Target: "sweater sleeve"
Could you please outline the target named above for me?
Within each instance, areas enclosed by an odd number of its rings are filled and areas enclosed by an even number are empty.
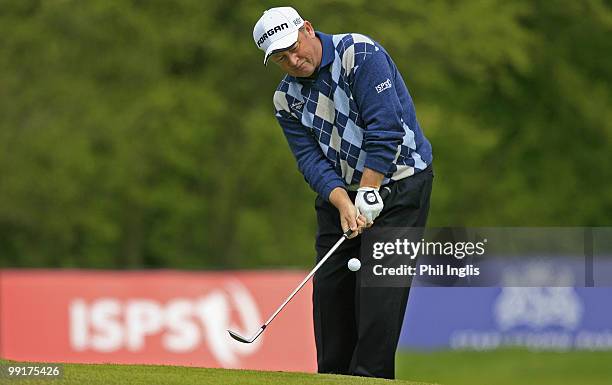
[[[276,117],[282,129],[291,150],[297,162],[298,168],[312,189],[320,195],[323,199],[329,200],[330,192],[337,187],[345,188],[345,184],[341,177],[337,174],[331,163],[324,155],[318,143],[306,127],[301,124],[298,120],[285,110],[277,110]]]
[[[365,124],[364,141],[364,148],[367,153],[365,167],[382,173],[389,178],[395,169],[393,163],[398,154],[406,132],[404,126],[400,101],[395,89],[395,80],[402,81],[384,50],[377,47],[374,52],[356,63],[354,78],[352,85],[352,92],[359,109],[361,117]]]

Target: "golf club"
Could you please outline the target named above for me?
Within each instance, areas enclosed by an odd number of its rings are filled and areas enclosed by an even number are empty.
[[[227,330],[231,337],[237,341],[244,343],[252,343],[262,334],[265,329],[297,293],[316,272],[331,256],[336,250],[351,234],[352,230],[348,229],[340,238],[336,243],[295,289],[270,317],[259,329],[254,335],[249,338],[243,336],[233,331]],[[384,200],[390,191],[390,187],[384,187],[380,193],[382,199]]]

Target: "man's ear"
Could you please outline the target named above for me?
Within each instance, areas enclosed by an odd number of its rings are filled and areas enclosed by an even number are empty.
[[[310,38],[314,37],[315,35],[314,28],[312,25],[309,21],[305,20],[304,23],[305,31]]]

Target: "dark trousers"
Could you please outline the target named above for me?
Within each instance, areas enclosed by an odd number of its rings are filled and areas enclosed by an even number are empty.
[[[347,267],[347,260],[360,257],[361,236],[345,241],[335,253],[319,270],[313,278],[313,310],[315,339],[317,351],[318,372],[394,379],[395,375],[395,354],[409,294],[410,287],[360,287],[360,272],[352,272]],[[424,227],[427,219],[433,176],[431,165],[426,170],[392,184],[389,196],[385,199],[384,209],[373,225],[379,227]],[[318,228],[316,240],[317,263],[337,241],[342,234],[337,208],[318,196],[315,205],[317,214]],[[354,200],[354,193],[349,192],[349,196]]]

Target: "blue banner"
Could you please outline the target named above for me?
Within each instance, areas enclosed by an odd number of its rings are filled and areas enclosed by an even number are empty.
[[[612,350],[612,288],[556,287],[413,287],[411,292],[399,345],[406,349],[476,349],[481,350],[512,346],[556,350],[584,349],[591,350]]]

